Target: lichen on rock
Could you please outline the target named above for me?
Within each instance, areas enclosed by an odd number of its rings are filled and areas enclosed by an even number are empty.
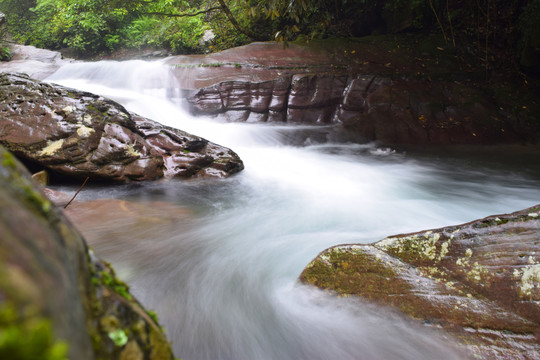
[[[163,178],[213,177],[224,178],[242,170],[243,164],[238,155],[231,150],[180,130],[171,128],[129,112],[120,104],[96,95],[34,80],[22,74],[0,73],[0,143],[22,160],[37,164],[53,173],[72,177],[119,181],[139,181]]]
[[[342,296],[357,296],[381,304],[395,308],[414,319],[438,325],[455,336],[462,346],[477,359],[511,359],[531,360],[540,358],[540,346],[536,338],[540,332],[540,263],[536,261],[540,248],[537,235],[540,231],[540,219],[529,214],[536,214],[540,208],[536,207],[514,213],[490,217],[461,225],[409,234],[393,236],[369,245],[342,245],[325,250],[306,267],[300,277],[301,281],[336,293]]]

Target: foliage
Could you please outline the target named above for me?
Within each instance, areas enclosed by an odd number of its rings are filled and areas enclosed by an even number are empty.
[[[0,44],[0,61],[8,61],[11,57],[11,50],[9,47],[2,44]]]
[[[21,42],[47,48],[71,47],[83,54],[92,54],[124,48],[167,48],[176,53],[189,53],[223,49],[244,44],[254,40],[269,40],[290,41],[299,37],[311,39],[333,36],[362,36],[371,34],[410,31],[441,34],[448,47],[466,47],[488,66],[499,53],[517,53],[516,44],[519,38],[521,59],[526,59],[537,46],[540,0],[477,0],[473,2],[465,0],[260,0],[62,0],[0,0],[0,11],[6,12],[10,32],[15,39]],[[211,28],[216,37],[206,48],[199,44],[202,35]]]

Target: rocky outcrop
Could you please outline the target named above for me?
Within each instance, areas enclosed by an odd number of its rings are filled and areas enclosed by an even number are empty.
[[[511,143],[527,138],[526,130],[517,127],[511,115],[501,110],[487,100],[484,95],[465,84],[453,82],[410,80],[393,80],[387,77],[374,75],[350,75],[326,74],[297,74],[259,83],[239,81],[227,81],[192,92],[187,99],[189,109],[193,114],[220,115],[230,121],[259,122],[283,122],[301,124],[339,124],[338,134],[361,142],[378,141],[383,144],[478,144]]]
[[[9,62],[0,62],[0,72],[25,73],[33,78],[41,80],[51,75],[64,65],[74,62],[76,60],[63,58],[62,54],[56,51],[37,48],[33,46],[13,44],[9,44],[10,56]]]
[[[19,74],[0,74],[0,143],[26,162],[65,176],[121,181],[144,180],[179,177],[226,177],[243,169],[243,163],[233,151],[188,133],[161,125],[153,121],[129,112],[115,102],[96,95],[40,82]]]
[[[180,97],[184,98],[188,110],[197,115],[213,115],[229,121],[250,122],[274,122],[298,124],[333,125],[332,140],[363,142],[377,141],[384,145],[410,145],[495,144],[533,142],[540,140],[540,125],[526,95],[510,101],[510,95],[499,100],[490,85],[500,93],[513,92],[506,83],[487,84],[483,69],[474,68],[473,62],[432,44],[429,51],[414,38],[397,36],[349,40],[338,43],[327,42],[310,45],[291,44],[286,48],[276,43],[256,43],[203,57],[173,57],[167,60],[177,78]]]
[[[344,245],[331,248],[322,253],[306,267],[300,278],[302,282],[330,290],[340,295],[353,295],[389,306],[425,323],[441,327],[452,333],[475,358],[488,359],[516,359],[531,360],[540,358],[540,205],[513,214],[490,217],[462,225],[449,227],[412,234],[393,236],[370,245]]]
[[[171,348],[152,312],[147,312],[131,294],[127,285],[118,279],[110,266],[93,255],[80,235],[42,193],[16,158],[0,146],[0,235],[0,338],[0,358],[5,359],[125,359],[154,360],[173,359]]]

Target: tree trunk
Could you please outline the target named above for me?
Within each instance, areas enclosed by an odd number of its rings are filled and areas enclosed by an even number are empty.
[[[219,4],[233,26],[240,32],[244,34],[250,38],[250,39],[258,41],[263,41],[267,40],[267,39],[249,30],[242,27],[237,21],[227,5],[224,0],[218,0]]]

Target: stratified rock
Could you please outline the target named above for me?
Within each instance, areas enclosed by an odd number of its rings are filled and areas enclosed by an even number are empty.
[[[0,147],[0,338],[0,359],[19,359],[64,358],[63,354],[72,359],[145,359],[152,360],[173,359],[171,348],[152,314],[145,311],[130,293],[127,285],[117,279],[111,267],[93,255],[80,235],[42,193],[24,168],[13,155]]]
[[[515,359],[532,360],[540,357],[540,205],[517,213],[490,217],[466,224],[411,234],[394,236],[370,245],[346,245],[330,248],[322,253],[306,267],[300,278],[302,282],[334,291],[341,295],[353,295],[396,308],[415,319],[442,327],[455,335],[476,358],[487,359]]]
[[[385,145],[422,144],[445,145],[454,144],[488,144],[517,142],[526,138],[525,129],[518,129],[512,115],[500,110],[496,105],[488,101],[484,95],[465,84],[450,82],[418,80],[394,80],[388,77],[371,75],[357,75],[351,76],[329,73],[316,74],[296,74],[258,83],[242,81],[228,81],[186,93],[190,111],[195,114],[219,115],[239,121],[276,122],[311,124],[341,124],[335,130],[343,138],[361,142],[377,141]]]
[[[120,181],[157,179],[163,177],[226,177],[243,169],[243,163],[233,151],[186,132],[161,125],[153,121],[129,112],[115,102],[96,95],[38,81],[21,74],[0,74],[0,143],[20,158],[64,175]]]
[[[530,96],[499,96],[513,90],[507,85],[513,81],[499,74],[487,83],[484,68],[475,67],[476,61],[435,46],[428,52],[420,46],[423,39],[408,35],[372,36],[358,39],[315,41],[309,44],[293,43],[286,47],[272,42],[252,44],[204,56],[177,56],[167,59],[179,88],[174,93],[185,102],[188,110],[195,114],[212,115],[227,121],[250,122],[283,122],[295,124],[333,125],[327,140],[357,142],[362,143],[376,141],[384,145],[426,145],[534,143],[540,141],[540,126],[535,103],[528,100]],[[530,89],[517,85],[518,93],[527,95]]]

